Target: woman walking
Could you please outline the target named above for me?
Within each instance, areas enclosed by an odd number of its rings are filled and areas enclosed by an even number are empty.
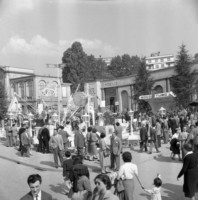
[[[138,172],[137,165],[132,163],[132,156],[130,152],[124,152],[122,156],[124,163],[120,168],[119,172],[118,173],[117,180],[120,180],[120,178],[123,182],[124,190],[117,194],[119,195],[120,200],[134,200],[133,196],[134,192],[134,176],[137,176],[138,174]]]
[[[108,150],[105,140],[105,135],[106,137],[105,133],[102,132],[100,136],[99,145],[100,150],[99,151],[99,156],[101,168],[102,172],[100,173],[106,173],[105,162],[105,157],[107,157],[108,151]]]

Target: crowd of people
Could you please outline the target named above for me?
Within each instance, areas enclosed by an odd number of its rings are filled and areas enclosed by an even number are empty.
[[[123,130],[121,125],[118,121],[113,126],[114,128],[110,130],[110,144],[106,144],[106,134],[104,129],[91,126],[87,128],[76,123],[72,126],[74,149],[71,148],[71,132],[67,130],[70,122],[66,122],[65,125],[55,126],[51,136],[47,124],[40,128],[37,135],[38,143],[36,150],[41,153],[53,153],[54,159],[54,168],[63,167],[63,177],[65,181],[65,194],[74,200],[83,199],[103,200],[110,199],[133,200],[134,188],[134,178],[138,178],[138,169],[136,164],[132,162],[132,153],[128,151],[123,150],[123,143],[122,134]],[[178,175],[178,179],[184,174],[184,183],[183,190],[186,198],[195,199],[195,195],[197,191],[198,177],[198,128],[197,115],[189,115],[185,112],[173,113],[169,115],[142,115],[139,125],[140,141],[140,153],[145,152],[152,154],[154,146],[157,154],[159,153],[161,145],[170,143],[171,157],[174,161],[177,154],[179,161],[183,161],[183,167]],[[17,146],[17,140],[22,157],[25,153],[28,158],[31,154],[31,149],[34,142],[29,132],[30,128],[24,124],[18,131],[15,124],[6,127],[8,146]],[[100,164],[101,173],[96,176],[94,180],[96,187],[92,190],[90,181],[89,170],[87,166],[83,164],[84,158],[91,161],[98,160]],[[146,189],[142,187],[147,193],[151,194],[152,198],[157,200],[161,198],[160,190],[163,182],[159,176],[154,179],[154,189]],[[110,169],[107,165],[107,161],[110,161]],[[114,193],[110,188],[114,186]],[[121,165],[121,156],[124,163]],[[41,183],[42,181],[35,179]]]

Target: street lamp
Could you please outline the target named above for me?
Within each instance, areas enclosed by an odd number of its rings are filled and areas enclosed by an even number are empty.
[[[90,116],[86,113],[82,116],[83,118],[84,123],[85,121],[86,130],[86,134],[87,132],[87,128],[89,121]]]
[[[23,116],[21,112],[18,113],[19,123],[19,127],[21,127],[21,124]]]
[[[133,135],[133,123],[132,125],[133,121],[133,115],[134,111],[130,109],[129,114],[129,115],[131,119],[131,124],[130,122],[131,130],[130,135]]]
[[[29,130],[31,137],[32,135],[32,125],[31,121],[32,121],[34,115],[30,112],[28,115],[28,117],[30,124]]]
[[[55,129],[56,127],[56,123],[58,119],[58,116],[55,112],[52,116],[55,123]]]
[[[162,118],[166,113],[166,109],[162,107],[159,109],[161,116],[162,114]]]
[[[12,128],[12,121],[14,114],[11,112],[8,113],[8,114],[10,121],[10,125]]]

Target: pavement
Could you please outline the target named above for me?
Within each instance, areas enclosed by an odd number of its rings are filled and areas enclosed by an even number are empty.
[[[157,173],[161,174],[162,179],[163,183],[162,188],[162,200],[180,200],[184,199],[182,189],[183,181],[182,177],[178,182],[176,177],[180,170],[182,166],[182,162],[177,160],[171,160],[170,155],[169,144],[162,144],[162,146],[160,149],[161,153],[155,153],[155,149],[151,155],[146,152],[140,152],[138,145],[134,146],[134,149],[124,148],[124,151],[131,151],[133,158],[132,162],[137,164],[138,168],[139,178],[141,183],[144,187],[149,189],[153,187],[153,179],[156,177]],[[46,179],[44,188],[47,192],[51,193],[56,200],[65,200],[69,199],[61,192],[61,187],[63,187],[62,174],[62,168],[54,169],[53,154],[44,154],[37,152],[34,149],[32,152],[33,155],[30,157],[21,157],[16,147],[6,147],[6,140],[1,140],[0,147],[0,164],[1,162],[3,167],[5,162],[6,169],[2,170],[1,167],[2,174],[11,170],[15,169],[17,163],[17,169],[24,169],[24,175],[23,177],[34,172],[40,173]],[[94,188],[94,178],[101,170],[98,161],[89,161],[85,160],[83,164],[87,165],[90,171],[90,177],[92,188]],[[137,179],[135,179],[135,185],[134,200],[146,200],[151,199],[149,195],[143,191]],[[10,191],[16,197],[24,195],[24,191],[29,188],[24,189],[24,185],[27,184],[25,180],[20,180],[23,186],[20,190],[16,191],[16,188],[10,186]],[[12,176],[12,181],[17,182],[18,175],[15,173],[16,178]],[[0,199],[4,200],[8,200],[13,198],[1,198],[1,194]],[[9,180],[6,180],[8,185],[10,185]],[[107,161],[107,166],[109,165],[109,161]],[[5,193],[4,196],[8,195],[8,193]],[[53,187],[51,186],[53,181]]]

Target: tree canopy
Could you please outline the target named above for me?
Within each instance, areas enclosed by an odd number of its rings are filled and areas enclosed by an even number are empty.
[[[108,77],[109,75],[107,71],[107,67],[105,62],[101,59],[97,59],[92,55],[87,55],[84,51],[82,46],[80,42],[74,42],[71,47],[67,49],[64,53],[62,58],[62,62],[65,63],[65,68],[64,66],[62,74],[63,80],[63,82],[68,82],[72,84],[71,88],[72,92],[74,92],[79,84],[80,84],[80,88],[79,88],[82,92],[84,89],[84,84],[86,81],[99,79],[102,78]]]
[[[197,72],[196,70],[192,70],[192,59],[188,53],[188,50],[186,50],[186,47],[183,43],[179,48],[180,50],[177,55],[176,58],[175,67],[175,71],[176,75],[171,78],[171,84],[172,90],[176,95],[176,104],[177,102],[178,106],[187,107],[191,100],[193,92],[193,85],[196,84],[197,80],[196,79]]]
[[[139,68],[137,68],[137,74],[135,79],[134,92],[134,99],[138,104],[139,110],[142,111],[149,111],[150,109],[148,103],[143,100],[141,100],[140,101],[139,96],[143,95],[147,95],[151,94],[151,90],[154,83],[154,82],[150,76],[150,72],[146,69],[146,65],[145,58],[142,58],[141,61]]]
[[[118,77],[126,76],[131,75],[135,72],[140,64],[140,58],[138,56],[134,56],[130,57],[128,54],[125,54],[121,56],[117,56],[113,58],[112,59],[110,65],[108,68],[109,72],[113,74],[113,76]]]

